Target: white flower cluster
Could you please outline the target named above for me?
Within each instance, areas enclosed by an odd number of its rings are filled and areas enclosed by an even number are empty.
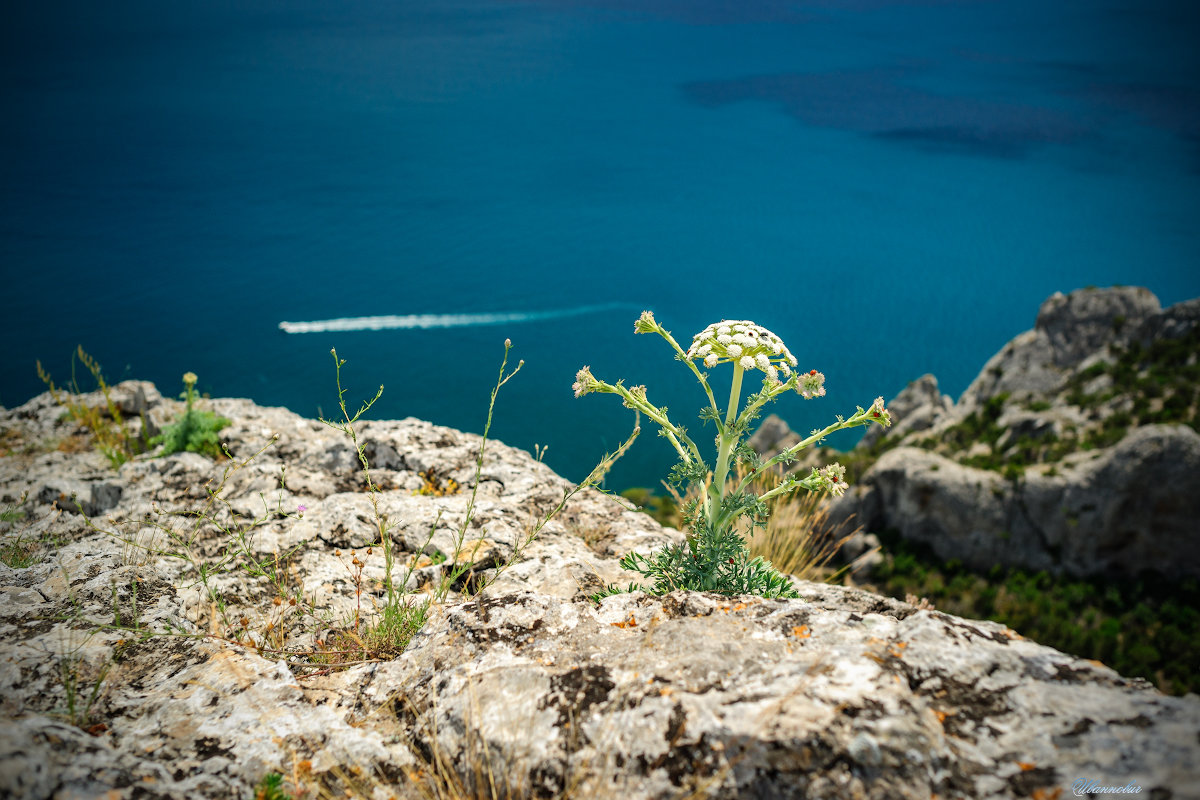
[[[892,424],[891,412],[884,407],[884,399],[881,397],[877,397],[868,410],[870,416],[884,426],[887,427]]]
[[[826,390],[824,386],[825,378],[824,374],[814,369],[808,373],[801,375],[796,390],[803,398],[808,399],[825,396]]]
[[[591,373],[589,366],[585,366],[577,372],[576,379],[572,386],[576,399],[597,389],[600,383]]]
[[[764,372],[770,379],[778,381],[781,372],[784,379],[790,378],[797,361],[779,338],[769,330],[750,321],[724,321],[712,324],[695,336],[686,354],[687,359],[702,359],[706,367],[712,368],[720,363],[729,362],[737,363],[745,370],[758,369]]]
[[[819,469],[817,473],[824,488],[836,497],[841,497],[849,487],[845,479],[845,468],[836,462]]]

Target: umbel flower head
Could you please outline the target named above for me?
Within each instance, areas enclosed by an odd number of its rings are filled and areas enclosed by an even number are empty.
[[[883,397],[877,397],[867,412],[872,419],[885,427],[889,427],[892,423],[891,411],[887,409],[886,410]]]
[[[589,366],[584,366],[577,372],[576,379],[572,386],[576,398],[577,398],[596,390],[602,386],[602,383],[593,376],[590,370]]]
[[[798,362],[778,336],[767,329],[752,322],[742,320],[713,323],[695,336],[686,354],[687,359],[702,359],[706,367],[711,368],[726,362],[736,363],[746,370],[760,369],[772,380],[778,380],[781,371],[785,379],[790,377]]]

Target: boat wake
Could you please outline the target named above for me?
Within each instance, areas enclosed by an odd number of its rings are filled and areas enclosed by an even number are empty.
[[[468,327],[536,322],[590,314],[622,308],[631,308],[631,304],[612,303],[553,310],[482,313],[394,315],[344,318],[314,321],[279,322],[279,328],[289,334],[341,331],[366,331]]]

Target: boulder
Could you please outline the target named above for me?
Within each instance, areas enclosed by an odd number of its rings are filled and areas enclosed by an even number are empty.
[[[1041,304],[1034,329],[1044,335],[1053,363],[1062,368],[1072,367],[1113,341],[1123,339],[1131,330],[1136,329],[1160,312],[1161,306],[1156,296],[1144,287],[1115,287],[1107,289],[1085,289],[1065,295],[1058,291]]]
[[[800,441],[800,437],[793,431],[782,418],[775,414],[770,414],[763,421],[759,427],[747,442],[755,451],[765,458],[775,455]]]
[[[1149,290],[1141,287],[1116,287],[1107,289],[1084,289],[1066,295],[1056,293],[1043,302],[1038,312],[1034,329],[1018,335],[988,361],[959,399],[957,412],[963,416],[1001,393],[1019,399],[1037,399],[1052,395],[1061,388],[1081,362],[1112,344],[1126,344],[1135,330],[1156,330],[1149,321],[1161,313],[1159,301]]]
[[[657,800],[684,796],[790,798],[1060,797],[1079,777],[1139,786],[1150,796],[1185,797],[1200,783],[1200,698],[1167,698],[1144,682],[1031,642],[998,624],[966,620],[853,589],[796,581],[801,599],[771,600],[680,592],[656,598],[637,591],[593,602],[587,597],[608,583],[637,580],[617,563],[627,551],[649,552],[682,536],[596,492],[579,493],[530,541],[530,532],[571,486],[529,454],[493,441],[486,446],[473,516],[467,519],[468,492],[430,497],[409,487],[418,467],[473,486],[480,438],[417,420],[371,422],[359,433],[388,465],[373,497],[336,432],[313,421],[241,400],[214,399],[211,406],[234,422],[222,433],[245,460],[217,464],[195,453],[137,457],[114,473],[88,453],[32,452],[0,457],[0,495],[28,495],[26,520],[0,535],[43,543],[33,565],[0,568],[0,796],[18,798],[254,798],[262,777],[277,772],[294,796],[437,797],[436,776],[472,796],[563,796]],[[394,559],[392,576],[411,605],[428,601],[421,589],[451,566],[455,538],[480,543],[473,576],[496,578],[481,596],[449,593],[401,653],[333,666],[308,656],[322,642],[349,640],[356,616],[377,620],[387,566],[379,545],[366,549],[381,521]],[[95,527],[58,510],[39,486],[94,485],[99,477],[120,490]],[[1122,456],[1153,472],[1195,444],[1162,431],[1129,442]],[[54,433],[61,424],[51,404],[1,412],[3,425]],[[922,504],[916,475],[869,488],[885,504]],[[1178,516],[1145,484],[1129,511]],[[973,502],[964,483],[956,509]]]
[[[1200,330],[1200,298],[1162,309],[1152,293],[1137,286],[1054,294],[1041,305],[1034,329],[1018,335],[990,359],[956,404],[941,395],[931,374],[916,380],[887,405],[896,423],[889,429],[870,427],[855,450],[866,467],[859,486],[831,504],[828,525],[864,525],[866,533],[891,531],[930,545],[937,554],[984,570],[998,564],[1077,575],[1135,574],[1147,570],[1175,578],[1200,575],[1200,467],[1194,388],[1185,383],[1163,390],[1164,376],[1196,369],[1198,354],[1191,345]],[[1166,395],[1187,424],[1161,424]],[[1127,357],[1139,348],[1143,359],[1155,350],[1167,354],[1145,363]],[[774,420],[772,430],[786,430],[786,422]],[[849,562],[856,553],[843,549],[842,557]]]
[[[828,524],[844,524],[851,516],[868,531],[895,530],[905,538],[928,544],[941,559],[958,559],[968,566],[984,572],[995,564],[1083,576],[1150,571],[1175,578],[1200,574],[1200,434],[1184,426],[1154,425],[1133,430],[1116,446],[1067,461],[1054,475],[1031,471],[1015,482],[993,471],[964,466],[937,454],[906,446],[887,451],[846,495],[832,505]]]

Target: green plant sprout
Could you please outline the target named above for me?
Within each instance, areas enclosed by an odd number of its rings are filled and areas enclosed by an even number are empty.
[[[847,487],[844,468],[836,462],[805,475],[781,474],[776,485],[760,494],[754,492],[754,478],[794,463],[798,451],[819,443],[832,432],[875,422],[887,426],[892,422],[881,396],[865,411],[861,406],[848,419],[838,415],[836,422],[764,461],[742,440],[765,404],[788,391],[795,391],[807,400],[825,395],[824,375],[816,370],[797,372],[797,361],[776,334],[750,321],[724,321],[710,325],[697,335],[686,352],[647,310],[634,325],[635,334],[656,333],[662,337],[694,374],[707,395],[709,405],[700,412],[701,419],[717,428],[715,468],[711,469],[685,428],[669,420],[667,409],[650,403],[645,386],[626,387],[621,380],[612,385],[594,378],[587,365],[578,371],[573,388],[577,397],[593,392],[618,394],[626,406],[654,421],[680,457],[667,480],[675,488],[685,485],[699,489],[683,508],[683,519],[689,532],[684,544],[666,546],[648,557],[632,552],[621,558],[621,565],[654,581],[648,589],[632,583],[624,590],[612,584],[596,596],[643,589],[657,596],[678,589],[780,597],[798,597],[792,582],[759,556],[753,558],[735,523],[741,518],[748,518],[751,530],[765,525],[769,512],[766,501],[801,488],[841,495]],[[733,369],[728,405],[722,414],[706,374],[696,365],[697,360],[710,369],[731,362]],[[739,413],[744,374],[755,369],[765,373],[761,390],[749,396]],[[736,466],[742,465],[744,477],[737,478]]]
[[[153,438],[150,443],[164,445],[160,455],[164,456],[183,451],[199,453],[217,459],[223,455],[217,433],[231,421],[212,412],[193,408],[196,396],[195,387],[197,376],[192,372],[187,372],[182,377],[186,390],[179,396],[186,401],[186,409],[183,415],[174,423],[166,427],[160,435]]]

